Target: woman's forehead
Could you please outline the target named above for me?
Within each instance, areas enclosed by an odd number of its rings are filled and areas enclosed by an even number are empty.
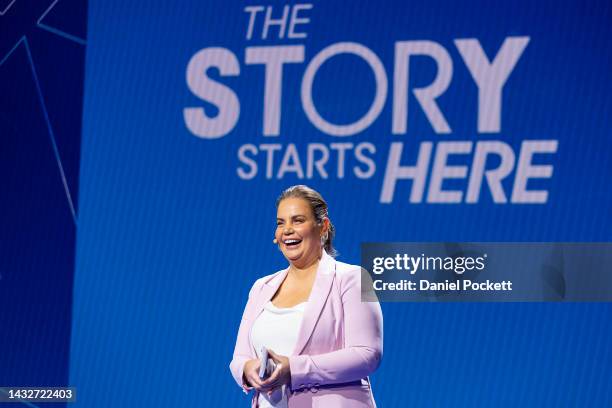
[[[278,215],[284,214],[293,215],[308,215],[312,214],[310,207],[307,201],[301,198],[286,198],[280,202],[277,211]]]

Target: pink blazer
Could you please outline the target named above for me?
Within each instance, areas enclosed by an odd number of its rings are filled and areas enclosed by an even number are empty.
[[[294,351],[289,357],[291,376],[290,391],[288,401],[289,408],[323,407],[328,408],[376,408],[368,375],[375,371],[381,362],[383,347],[383,319],[379,302],[361,302],[361,267],[339,262],[323,251]],[[262,310],[264,306],[274,295],[288,273],[288,268],[257,280],[251,289],[239,328],[233,358],[229,367],[236,382],[247,394],[252,388],[243,383],[243,369],[247,360],[257,358],[250,339],[251,326]],[[258,392],[255,391],[251,401],[252,408],[258,407]]]

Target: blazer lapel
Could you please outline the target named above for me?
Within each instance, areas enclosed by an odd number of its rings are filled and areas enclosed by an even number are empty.
[[[266,303],[271,300],[271,299],[278,289],[280,285],[284,280],[288,273],[289,268],[286,268],[278,273],[278,274],[272,277],[268,281],[264,283],[261,290],[256,303],[251,320],[254,321],[259,315],[262,311]]]
[[[335,260],[323,250],[322,256],[318,266],[315,279],[307,305],[305,309],[302,323],[294,351],[291,355],[299,355],[304,348],[310,337],[329,294],[335,274]]]

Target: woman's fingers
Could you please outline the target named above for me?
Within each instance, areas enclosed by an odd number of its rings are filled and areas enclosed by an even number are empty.
[[[272,358],[275,363],[280,363],[281,361],[279,357],[276,353],[269,349],[268,350],[269,356]]]
[[[257,389],[261,387],[262,380],[259,377],[259,372],[260,364],[259,360],[251,360],[245,368],[245,375],[252,386]]]
[[[259,376],[257,372],[253,372],[248,375],[248,376],[251,381],[253,385],[257,385],[260,386],[262,385],[262,381]]]
[[[277,367],[274,371],[270,376],[270,377],[265,380],[261,383],[263,387],[268,387],[270,384],[275,383],[279,376],[279,371],[280,373],[278,366]]]
[[[254,388],[258,391],[261,391],[262,389],[262,383],[258,375],[250,375],[252,376],[248,376],[249,380],[249,381],[253,387]]]
[[[263,381],[261,384],[262,389],[267,390],[277,387],[280,385],[280,381],[279,377],[282,369],[282,364],[278,364],[275,369],[274,371],[270,376],[270,377]]]

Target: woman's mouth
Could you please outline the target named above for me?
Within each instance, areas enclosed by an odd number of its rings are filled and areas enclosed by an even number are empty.
[[[303,241],[299,239],[287,239],[283,241],[286,247],[286,248],[291,249],[295,248]]]

